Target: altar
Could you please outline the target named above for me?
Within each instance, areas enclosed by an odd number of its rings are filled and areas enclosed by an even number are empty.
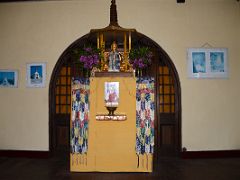
[[[137,30],[121,28],[117,22],[115,1],[112,0],[110,24],[108,27],[101,29],[94,29],[89,32],[96,39],[95,43],[90,46],[86,44],[75,51],[77,59],[84,73],[82,77],[73,77],[71,85],[71,107],[70,138],[70,171],[75,172],[153,172],[154,136],[155,103],[154,96],[154,78],[145,76],[141,72],[151,63],[151,59],[153,55],[149,47],[132,47],[132,38],[131,34]]]

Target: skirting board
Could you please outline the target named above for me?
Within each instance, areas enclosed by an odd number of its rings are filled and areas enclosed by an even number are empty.
[[[188,159],[201,158],[233,158],[238,157],[239,159],[240,155],[240,150],[216,150],[212,151],[184,151],[181,153],[181,157],[184,159]]]
[[[48,151],[35,151],[19,150],[0,150],[0,157],[17,157],[34,158],[38,158],[40,159],[45,158],[49,158],[50,156],[50,152]]]
[[[184,151],[181,153],[181,157],[184,159],[205,158],[235,158],[233,157],[239,158],[240,156],[240,150],[216,150],[214,151]],[[0,157],[17,157],[36,158],[49,158],[50,156],[50,152],[48,151],[35,151],[17,150],[0,150]]]

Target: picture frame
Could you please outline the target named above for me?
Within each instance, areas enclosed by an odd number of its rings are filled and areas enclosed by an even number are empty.
[[[112,106],[117,107],[119,104],[119,82],[105,82],[104,95],[105,105],[109,107],[110,106]]]
[[[18,70],[13,70],[9,69],[5,70],[6,69],[0,69],[0,87],[3,88],[17,88],[18,86]]]
[[[30,87],[41,88],[45,87],[46,81],[46,63],[27,63],[27,79],[26,77],[27,83],[27,87]]]
[[[228,78],[228,63],[227,48],[190,48],[187,50],[188,68],[188,77],[191,78]]]

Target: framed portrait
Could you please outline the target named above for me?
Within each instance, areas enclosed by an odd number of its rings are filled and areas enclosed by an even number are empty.
[[[193,78],[227,78],[228,76],[228,68],[227,49],[225,48],[189,48],[187,51],[188,55],[187,60],[188,58],[188,77]]]
[[[105,82],[104,94],[105,100],[105,104],[107,107],[112,106],[116,106],[114,107],[118,106],[119,102],[119,82]]]
[[[2,70],[1,68],[0,73],[0,87],[7,88],[16,88],[18,85],[18,71],[16,70]]]
[[[28,63],[27,66],[27,87],[36,87],[38,88],[45,87],[46,79],[46,63]]]

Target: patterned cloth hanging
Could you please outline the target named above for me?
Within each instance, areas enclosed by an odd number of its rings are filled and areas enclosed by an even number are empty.
[[[154,148],[154,109],[155,111],[154,102],[154,78],[150,78],[144,77],[142,78],[138,78],[136,84],[136,132],[136,152],[139,158],[139,155],[149,154],[153,154]],[[139,159],[138,160],[138,167],[139,165]]]
[[[73,78],[72,81],[72,110],[71,125],[70,140],[71,152],[72,154],[77,153],[78,153],[82,154],[87,153],[88,147],[88,133],[89,113],[89,102],[90,86],[90,82],[89,78]]]

